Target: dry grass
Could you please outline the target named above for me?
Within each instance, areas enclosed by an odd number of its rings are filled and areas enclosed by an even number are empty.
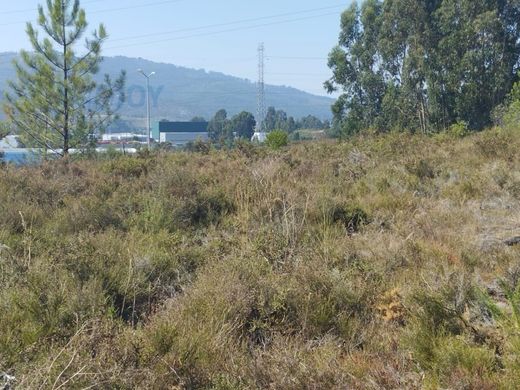
[[[392,134],[376,138],[362,137],[340,144],[332,142],[301,143],[276,152],[244,145],[233,151],[162,154],[20,168],[2,167],[0,180],[0,371],[15,376],[20,389],[111,388],[314,389],[515,388],[520,376],[520,339],[515,317],[517,301],[500,287],[501,278],[520,293],[518,248],[504,246],[503,240],[520,234],[520,140],[516,132],[497,129],[459,139]]]

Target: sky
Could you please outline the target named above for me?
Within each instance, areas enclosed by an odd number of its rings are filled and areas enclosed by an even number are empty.
[[[150,0],[82,0],[81,4],[86,12],[90,31],[100,23],[104,23],[110,36],[105,44],[103,54],[107,56],[121,55],[141,58],[193,68],[214,71],[252,80],[258,79],[257,49],[260,42],[264,42],[266,59],[265,80],[268,84],[292,86],[314,94],[324,95],[323,82],[332,76],[327,64],[327,55],[338,40],[341,12],[349,6],[350,0]],[[29,0],[3,1],[0,10],[0,51],[17,51],[31,48],[25,33],[25,21],[35,21],[37,14],[37,5],[46,1]]]

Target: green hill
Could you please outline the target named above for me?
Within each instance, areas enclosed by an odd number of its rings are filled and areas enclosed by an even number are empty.
[[[254,82],[219,73],[185,68],[163,63],[157,63],[142,59],[122,57],[106,57],[99,75],[107,73],[115,77],[123,69],[127,71],[127,84],[128,102],[122,107],[121,116],[126,119],[141,121],[146,115],[146,107],[144,103],[144,79],[136,70],[140,68],[157,73],[151,80],[151,89],[156,98],[152,99],[154,104],[153,115],[155,119],[189,120],[195,116],[202,116],[209,119],[217,110],[224,108],[231,114],[243,111],[256,112],[256,86]],[[289,87],[267,85],[266,90],[267,105],[285,110],[289,115],[299,118],[311,114],[323,120],[331,117],[330,107],[333,100],[326,97],[317,96]],[[15,55],[7,53],[0,53],[0,90],[4,90],[6,80],[15,78],[11,62]]]

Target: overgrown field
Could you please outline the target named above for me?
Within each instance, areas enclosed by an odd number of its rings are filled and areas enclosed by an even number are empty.
[[[322,142],[298,144],[277,152],[245,145],[234,151],[160,154],[19,168],[0,167],[0,371],[16,378],[0,377],[20,389],[197,389],[411,389],[415,388],[488,389],[520,388],[520,248],[504,245],[504,241],[520,234],[520,131],[491,130],[461,139],[390,134],[386,136],[358,138],[347,143]]]

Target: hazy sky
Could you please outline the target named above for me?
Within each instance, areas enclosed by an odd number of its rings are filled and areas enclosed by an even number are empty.
[[[137,57],[189,67],[217,71],[253,80],[257,80],[257,47],[259,42],[264,42],[266,49],[266,83],[293,86],[317,94],[326,94],[321,85],[331,74],[326,65],[326,58],[331,48],[336,44],[339,32],[340,14],[349,5],[351,1],[325,0],[103,0],[84,0],[80,3],[85,8],[91,30],[101,21],[105,24],[110,36],[105,45],[104,54]],[[0,51],[17,51],[21,48],[30,48],[24,30],[26,20],[35,20],[37,4],[45,1],[28,0],[8,1],[3,0],[0,12]]]

